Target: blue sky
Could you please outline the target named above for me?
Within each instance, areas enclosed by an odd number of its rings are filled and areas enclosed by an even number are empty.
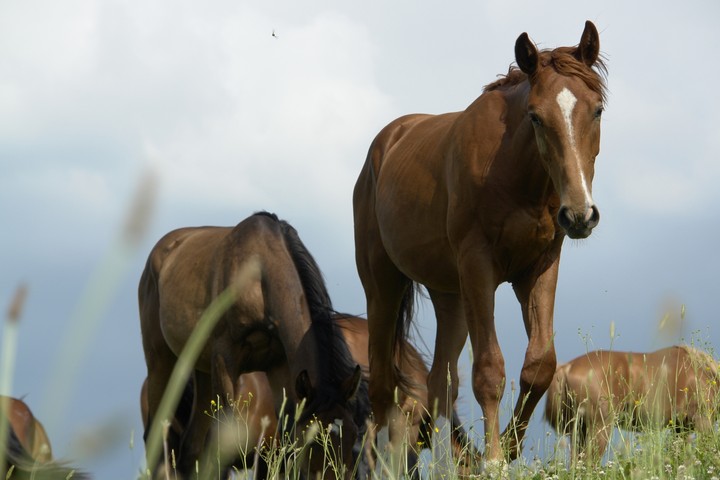
[[[363,314],[364,299],[354,266],[351,192],[371,139],[388,121],[408,112],[438,113],[463,109],[513,61],[513,41],[525,30],[541,47],[577,44],[586,18],[597,24],[609,69],[609,96],[592,193],[603,217],[589,240],[566,241],[561,264],[555,320],[558,360],[568,360],[588,349],[611,347],[610,324],[615,323],[614,349],[649,350],[693,336],[716,347],[720,341],[716,304],[720,258],[717,253],[720,164],[720,98],[716,92],[719,3],[707,1],[660,6],[655,2],[487,1],[418,2],[242,1],[176,2],[27,0],[0,4],[0,203],[4,227],[0,252],[0,301],[6,306],[21,281],[30,289],[19,332],[17,363],[12,394],[23,396],[48,427],[57,455],[74,457],[100,478],[134,478],[143,460],[138,401],[139,387],[145,375],[137,314],[136,285],[147,253],[162,233],[186,225],[233,225],[257,210],[271,210],[294,225],[321,265],[337,309]],[[518,376],[526,341],[517,304],[505,285],[498,292],[496,320],[510,380]],[[149,175],[157,181],[148,234],[130,249],[117,244],[137,182]],[[465,420],[480,417],[470,390],[462,388],[460,407]],[[431,346],[435,328],[430,308],[421,309],[420,333]],[[78,361],[66,378],[57,376],[68,350]],[[104,299],[107,303],[88,307],[82,298]]]

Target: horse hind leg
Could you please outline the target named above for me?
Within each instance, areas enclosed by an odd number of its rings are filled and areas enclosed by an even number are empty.
[[[395,388],[403,385],[402,378],[395,361],[395,349],[403,334],[403,310],[411,307],[413,291],[412,282],[406,277],[384,255],[382,261],[377,261],[367,271],[358,267],[363,285],[366,293],[369,336],[368,342],[370,355],[369,364],[371,374],[369,384],[369,394],[377,423],[383,425],[387,423],[387,415],[394,406]]]
[[[140,316],[143,348],[147,367],[146,392],[146,408],[144,437],[147,452],[149,449],[147,443],[159,407],[165,392],[177,358],[165,341],[160,325],[158,298],[156,286],[148,282],[148,274],[144,273],[141,283]],[[172,420],[167,436],[163,440],[167,446],[169,451],[179,452],[183,430],[183,426]],[[161,463],[159,458],[157,465],[148,465],[149,468],[154,469]],[[170,459],[166,459],[166,463],[168,466]],[[154,427],[161,428],[161,424]]]
[[[460,354],[465,344],[468,334],[460,295],[428,290],[433,304],[437,322],[435,345],[432,365],[427,378],[429,410],[434,424],[431,445],[437,474],[444,475],[452,474],[461,459],[455,456],[453,441],[453,421],[455,417],[454,404],[458,397],[459,387],[458,363]]]
[[[427,379],[429,408],[433,417],[442,416],[448,419],[452,419],[454,402],[457,400],[459,389],[458,363],[460,354],[467,339],[468,331],[463,312],[461,299],[459,295],[429,291],[436,317],[437,329],[432,366]]]

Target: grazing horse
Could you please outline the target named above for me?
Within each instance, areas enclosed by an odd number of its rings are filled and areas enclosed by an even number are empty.
[[[235,289],[236,298],[231,308],[222,315],[194,365],[193,380],[193,410],[184,429],[170,429],[166,443],[177,455],[177,472],[185,477],[194,471],[195,463],[206,450],[213,419],[203,413],[215,399],[225,402],[234,396],[234,383],[242,372],[266,371],[273,394],[273,405],[278,416],[286,395],[291,409],[304,398],[305,405],[295,424],[295,434],[301,439],[301,430],[315,420],[327,428],[330,445],[325,448],[312,441],[300,467],[302,471],[334,478],[343,471],[349,476],[355,462],[353,451],[366,425],[355,422],[368,407],[367,392],[362,390],[360,368],[354,363],[342,336],[332,320],[332,305],[319,268],[292,226],[271,214],[262,212],[251,216],[234,227],[202,227],[178,229],[166,234],[151,251],[139,285],[140,324],[147,367],[148,425],[152,423],[178,356],[185,346],[202,313],[220,293],[231,287]],[[234,287],[235,278],[249,260],[260,265],[243,288]],[[331,449],[344,467],[331,471],[324,468],[324,453]],[[210,461],[200,467],[214,471],[217,462]],[[148,465],[155,472],[158,465]]]
[[[0,396],[0,402],[6,410],[4,416],[8,423],[8,434],[5,452],[6,465],[2,466],[3,478],[18,479],[64,479],[68,478],[79,479],[89,478],[87,474],[70,467],[61,462],[53,461],[52,451],[49,439],[42,423],[36,419],[27,404],[22,400],[12,397]],[[14,468],[11,476],[6,475],[10,468]]]
[[[649,353],[606,351],[590,352],[558,367],[547,393],[545,418],[561,435],[572,434],[572,458],[583,452],[599,460],[605,452],[614,427],[632,430],[643,430],[673,426],[678,432],[689,429],[707,430],[712,426],[717,406],[720,380],[717,364],[710,355],[686,346],[673,346]]]
[[[275,442],[271,439],[276,436],[278,423],[273,406],[272,392],[265,372],[242,373],[236,382],[234,404],[241,409],[240,419],[244,422],[247,433],[246,458],[239,460],[238,467],[252,467],[255,461],[253,447],[262,447]],[[432,430],[427,392],[427,382],[428,370],[420,353],[408,341],[397,355],[402,355],[398,363],[405,374],[413,380],[413,389],[403,403],[403,409],[409,421],[408,437],[408,445],[412,447],[408,464],[410,468],[416,464],[418,451],[415,446],[422,448],[430,445]],[[365,319],[351,315],[337,313],[333,317],[343,336],[354,359],[361,367],[363,374],[363,381],[369,381],[368,340],[368,323]],[[477,454],[455,411],[453,411],[451,440],[454,456],[461,468],[468,472],[476,462]],[[193,403],[193,387],[192,381],[187,384],[176,410],[174,420],[179,428],[184,430],[190,417]],[[148,411],[147,378],[140,389],[140,410],[144,427],[148,428]],[[260,465],[254,465],[258,471],[255,478],[266,478],[267,466],[260,456]]]
[[[395,119],[375,137],[356,183],[353,198],[357,269],[366,295],[370,337],[370,399],[379,425],[386,424],[392,407],[394,389],[405,385],[402,374],[393,363],[394,353],[411,319],[415,284],[425,285],[433,304],[438,328],[428,386],[430,397],[443,415],[458,396],[458,359],[469,333],[473,354],[472,389],[483,411],[487,460],[502,460],[501,438],[506,439],[510,459],[517,458],[530,415],[552,380],[556,362],[553,338],[553,311],[561,247],[565,236],[577,239],[588,237],[599,220],[599,211],[591,196],[594,163],[600,146],[600,119],[605,98],[604,65],[599,55],[599,35],[594,25],[587,21],[578,46],[539,51],[524,32],[515,43],[516,64],[504,77],[485,87],[483,94],[464,111],[437,115],[413,114]],[[529,341],[520,378],[520,394],[509,426],[500,437],[498,408],[505,385],[504,361],[494,327],[494,297],[498,285],[511,282],[521,307],[524,324]]]
[[[271,444],[277,428],[277,418],[272,405],[273,401],[269,383],[264,372],[251,372],[240,375],[235,387],[234,404],[241,409],[241,420],[245,423],[247,430],[247,439],[246,458],[242,459],[238,467],[253,466],[255,458],[252,447],[262,447]],[[427,380],[428,370],[420,353],[409,342],[404,345],[399,362],[400,368],[413,382],[413,389],[409,397],[405,399],[403,409],[408,419],[408,446],[412,447],[409,453],[408,464],[410,470],[416,463],[419,449],[430,446],[430,439],[432,433],[426,384]],[[342,333],[354,359],[361,367],[363,374],[363,381],[369,381],[368,340],[368,321],[362,318],[345,314],[335,314],[334,320]],[[476,452],[456,413],[453,411],[452,426],[452,445],[454,457],[469,471],[475,461]],[[189,418],[193,403],[193,393],[192,382],[189,382],[176,410],[175,419],[180,428],[184,429]],[[140,399],[143,424],[147,427],[148,404],[146,379],[142,386]],[[261,457],[256,478],[266,478],[267,468]],[[267,425],[263,426],[263,418],[267,418]]]

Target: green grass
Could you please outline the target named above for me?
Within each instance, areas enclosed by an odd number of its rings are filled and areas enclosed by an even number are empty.
[[[594,462],[585,458],[571,459],[568,452],[570,437],[555,438],[549,431],[539,453],[545,458],[522,458],[508,466],[501,475],[492,475],[488,472],[481,473],[481,463],[471,465],[477,478],[490,478],[497,477],[540,480],[559,479],[705,479],[720,478],[720,436],[716,422],[709,431],[678,435],[668,428],[649,428],[643,432],[629,433],[617,429],[604,461]],[[221,425],[235,430],[235,450],[241,457],[259,455],[268,462],[270,471],[274,478],[301,479],[300,462],[314,441],[323,446],[328,469],[341,475],[343,471],[323,429],[317,428],[295,441],[291,435],[286,435],[277,446],[256,451],[254,442],[243,436],[243,432],[248,405],[248,400],[231,405],[232,415],[217,404],[211,405],[206,414],[210,415]],[[441,478],[449,480],[469,477],[453,472],[433,475],[436,458],[450,452],[431,452],[420,464],[420,474],[422,478]],[[401,467],[398,475],[390,475],[382,478],[408,477],[413,473]],[[252,472],[237,471],[239,478],[252,478]],[[409,444],[400,448],[411,448]]]

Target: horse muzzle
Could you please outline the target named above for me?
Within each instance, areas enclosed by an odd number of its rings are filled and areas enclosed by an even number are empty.
[[[580,239],[587,238],[592,232],[599,222],[600,216],[598,208],[593,204],[584,212],[578,212],[562,205],[558,212],[558,223],[570,238],[575,239]]]

